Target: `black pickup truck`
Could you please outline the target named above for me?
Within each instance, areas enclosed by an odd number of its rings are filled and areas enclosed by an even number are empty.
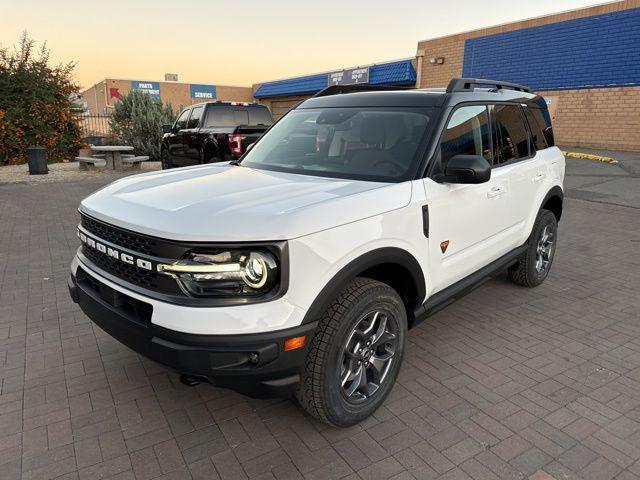
[[[173,125],[164,125],[161,151],[162,169],[173,167],[232,160],[241,156],[249,145],[257,140],[273,123],[273,117],[266,106],[252,103],[228,102],[216,102],[195,104],[182,111]]]

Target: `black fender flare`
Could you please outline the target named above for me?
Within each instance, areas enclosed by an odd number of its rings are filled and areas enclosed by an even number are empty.
[[[203,156],[202,161],[206,163],[208,162],[203,153],[208,150],[212,151],[215,153],[208,158],[218,158],[219,154],[219,146],[217,140],[211,137],[207,137],[204,141],[202,145],[201,149]]]
[[[395,247],[385,247],[370,251],[351,261],[331,278],[316,297],[307,311],[303,320],[302,324],[317,321],[333,300],[346,286],[349,282],[360,274],[373,267],[383,264],[397,264],[409,272],[416,289],[416,305],[407,305],[407,315],[411,316],[415,308],[422,303],[426,294],[426,289],[424,273],[417,259],[408,251]]]
[[[543,199],[539,206],[538,213],[540,212],[547,203],[550,198],[554,197],[558,197],[560,201],[561,206],[563,206],[564,194],[563,190],[560,186],[556,185],[549,190]],[[557,220],[559,221],[561,215],[558,215]]]

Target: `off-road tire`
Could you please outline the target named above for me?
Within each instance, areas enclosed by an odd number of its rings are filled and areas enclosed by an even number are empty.
[[[532,288],[541,284],[547,277],[551,267],[555,253],[555,248],[557,244],[557,221],[553,213],[548,210],[541,210],[534,224],[526,249],[519,258],[518,263],[508,269],[508,275],[511,281],[518,285]],[[550,228],[554,236],[554,240],[553,249],[549,264],[543,272],[538,272],[536,268],[536,254],[538,243],[545,228],[546,227]]]
[[[407,326],[407,318],[405,306],[397,292],[386,284],[374,280],[358,277],[351,281],[333,301],[321,318],[303,369],[296,397],[303,409],[313,416],[326,423],[340,427],[351,426],[361,421],[373,413],[382,403],[393,387],[401,364],[405,346]],[[365,315],[374,309],[384,311],[395,317],[398,328],[396,349],[393,361],[384,380],[377,391],[362,404],[353,405],[344,397],[339,378],[339,364],[342,360],[344,343],[352,330]]]

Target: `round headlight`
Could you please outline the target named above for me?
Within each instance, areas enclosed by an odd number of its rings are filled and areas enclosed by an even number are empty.
[[[251,253],[251,254],[244,266],[242,273],[243,281],[250,287],[256,289],[260,289],[266,284],[269,274],[269,270],[265,258],[259,253]]]

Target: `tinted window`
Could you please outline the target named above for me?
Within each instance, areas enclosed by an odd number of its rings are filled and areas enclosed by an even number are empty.
[[[495,105],[494,110],[496,141],[496,145],[494,159],[494,165],[500,165],[510,161],[528,157],[530,155],[529,134],[521,111],[521,107],[516,105]]]
[[[542,129],[541,129],[539,124],[535,118],[531,108],[526,107],[528,108],[524,108],[525,115],[531,132],[533,144],[536,150],[541,150],[547,148],[548,146],[547,142]]]
[[[539,108],[531,108],[530,111],[538,126],[542,130],[547,147],[551,147],[555,145],[553,131],[552,127],[551,120],[547,107],[543,99],[543,107]]]
[[[248,108],[250,125],[266,125],[268,126],[273,124],[273,119],[270,112],[266,107],[260,106],[249,106]]]
[[[270,113],[266,107],[256,106],[217,105],[213,105],[208,110],[207,117],[205,123],[205,127],[230,127],[240,125],[270,125],[274,122]]]
[[[234,110],[233,111],[233,124],[236,125],[248,125],[249,123],[249,114],[247,110],[245,109],[236,109]]]
[[[183,129],[186,128],[187,122],[188,117],[190,110],[184,110],[178,118],[176,122],[175,127],[179,129]]]
[[[490,162],[492,155],[490,137],[489,119],[486,106],[478,105],[472,106],[464,106],[459,108],[454,111],[441,138],[440,147],[441,170],[443,173],[448,161],[455,155],[477,155],[482,156]]]
[[[193,107],[192,112],[188,122],[187,128],[191,129],[199,127],[198,126],[204,109],[203,105],[198,107]]]
[[[423,108],[361,107],[343,108],[321,108],[292,110],[267,132],[243,158],[242,164],[254,168],[318,176],[389,182],[400,181],[408,177],[418,160],[416,152],[423,136],[427,135],[431,127],[430,117],[437,113],[435,109]]]

